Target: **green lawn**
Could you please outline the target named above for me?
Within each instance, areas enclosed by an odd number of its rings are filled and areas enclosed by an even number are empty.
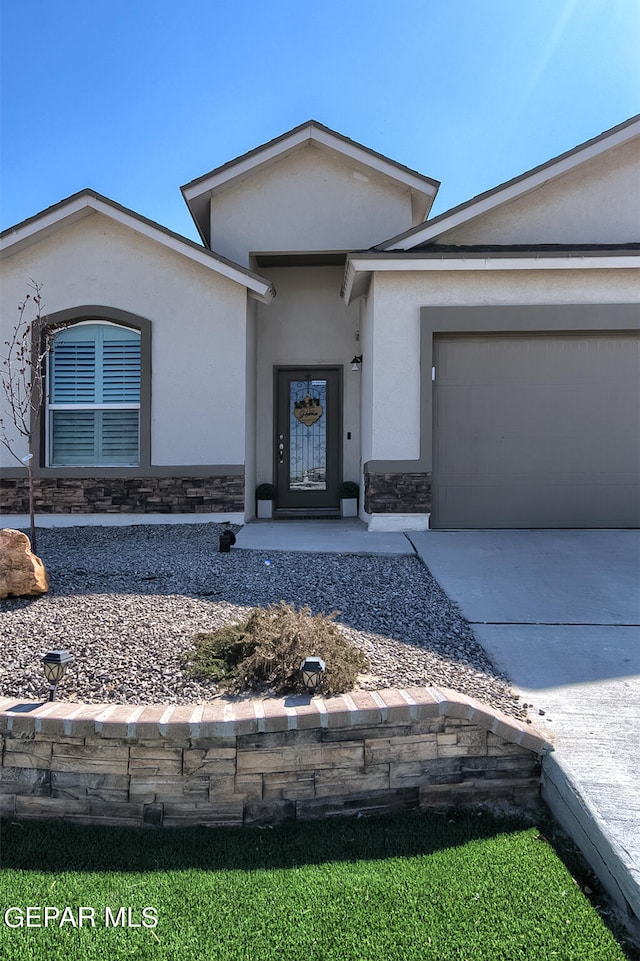
[[[496,961],[622,961],[627,955],[582,892],[551,844],[534,828],[517,819],[497,820],[486,814],[417,814],[393,817],[290,824],[275,829],[197,829],[150,831],[36,823],[3,823],[0,880],[0,957],[5,961],[87,961],[126,958],[186,961],[267,961]],[[77,923],[79,906],[86,908],[83,927],[53,921],[48,927],[10,928],[4,920],[7,907],[21,908],[8,916],[14,923],[29,907],[73,908],[68,914]],[[131,924],[142,925],[144,907],[156,909],[157,927],[130,926],[126,910],[120,917],[128,926],[105,926],[105,908],[118,920],[118,908],[131,908]],[[32,912],[32,922],[43,923],[43,913]]]

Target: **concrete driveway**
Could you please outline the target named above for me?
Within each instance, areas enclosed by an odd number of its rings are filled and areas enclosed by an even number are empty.
[[[543,796],[621,907],[640,920],[640,531],[476,531],[411,533],[407,535],[447,595],[457,603],[496,666],[505,672],[526,702],[533,705],[531,715],[536,725],[553,739],[556,751],[544,761]]]

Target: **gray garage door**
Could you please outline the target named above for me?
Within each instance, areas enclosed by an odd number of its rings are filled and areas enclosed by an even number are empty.
[[[623,333],[588,335],[456,335],[436,337],[434,348],[435,375],[434,396],[433,496],[432,527],[441,528],[640,527],[640,334]]]

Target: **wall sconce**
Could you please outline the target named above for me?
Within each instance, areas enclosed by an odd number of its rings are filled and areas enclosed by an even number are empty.
[[[362,355],[354,355],[351,361],[351,370],[358,373],[361,369],[362,361]]]
[[[73,657],[68,651],[58,650],[49,652],[41,659],[43,666],[46,678],[50,685],[49,696],[49,702],[54,700],[57,686],[64,676],[68,667],[73,661]]]
[[[313,656],[305,659],[302,663],[300,668],[304,685],[307,690],[310,694],[314,694],[318,689],[322,679],[322,675],[326,669],[326,664],[321,658]]]

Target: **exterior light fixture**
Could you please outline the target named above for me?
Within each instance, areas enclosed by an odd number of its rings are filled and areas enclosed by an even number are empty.
[[[313,656],[305,659],[302,663],[300,668],[304,685],[308,692],[312,694],[318,690],[324,673],[326,668],[325,662],[319,657]]]
[[[355,372],[360,371],[362,363],[362,355],[354,355],[351,361],[351,370]]]
[[[68,667],[73,661],[72,655],[68,651],[60,650],[49,652],[41,659],[43,666],[46,678],[50,685],[49,696],[49,702],[54,700],[57,686],[64,676]]]
[[[235,534],[233,532],[230,528],[226,528],[220,533],[219,544],[219,552],[229,553],[231,547],[235,544],[236,540]]]

